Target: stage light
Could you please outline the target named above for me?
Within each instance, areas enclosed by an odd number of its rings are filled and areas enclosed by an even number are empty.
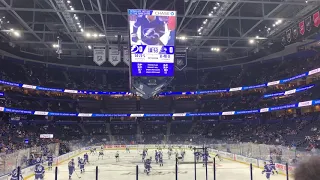
[[[14,31],[13,34],[14,36],[19,37],[20,37],[20,33],[18,31]]]
[[[252,39],[250,39],[249,42],[250,44],[254,44],[256,42]]]
[[[58,48],[60,46],[57,44],[53,44],[53,46],[52,44],[53,48]]]
[[[90,45],[88,45],[88,49],[90,49],[91,51],[92,47],[91,45]]]
[[[89,37],[87,38],[91,37],[91,34],[90,33],[86,33],[86,37]]]

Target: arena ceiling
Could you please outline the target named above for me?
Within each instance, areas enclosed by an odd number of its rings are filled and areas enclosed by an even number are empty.
[[[101,44],[118,44],[118,35],[122,35],[121,44],[128,44],[128,32],[127,9],[141,9],[174,10],[178,11],[177,36],[177,47],[183,49],[187,49],[191,53],[212,59],[226,59],[240,53],[244,54],[275,39],[279,38],[279,34],[286,28],[314,10],[319,8],[320,4],[319,0],[200,0],[0,0],[1,36],[9,41],[25,50],[31,50],[41,54],[55,53],[56,49],[52,46],[57,43],[57,35],[62,39],[62,49],[64,56],[81,57],[90,54],[92,45]]]

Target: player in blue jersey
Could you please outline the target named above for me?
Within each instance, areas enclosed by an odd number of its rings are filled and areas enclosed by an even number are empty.
[[[48,165],[48,169],[51,170],[52,170],[53,161],[53,157],[51,153],[50,154],[49,153],[47,157]]]
[[[275,164],[271,158],[269,162],[269,163],[272,169],[272,173],[273,175],[275,170],[276,174],[278,174],[278,171],[276,169]]]
[[[40,160],[35,167],[34,174],[35,172],[35,180],[42,180],[44,179],[45,169],[43,165],[42,167]]]
[[[147,155],[146,149],[145,151],[144,149],[141,155],[142,155],[142,162],[145,162],[145,159]]]
[[[156,164],[158,164],[159,158],[159,154],[157,150],[155,150],[155,158]]]
[[[264,171],[263,169],[262,174],[265,173],[266,173],[266,176],[267,180],[271,179],[270,178],[270,176],[272,172],[272,167],[268,164],[265,162],[264,163]]]
[[[81,158],[79,161],[79,166],[81,173],[85,172],[85,168],[84,170],[85,164],[85,160]]]
[[[8,175],[11,176],[10,180],[18,180],[18,177],[20,177],[19,180],[23,180],[25,178],[22,177],[21,170],[18,176],[18,169],[15,169]]]
[[[71,178],[73,173],[75,170],[75,165],[74,160],[73,158],[70,162],[69,160],[68,166],[69,176],[69,180],[73,179]]]
[[[205,165],[208,161],[209,158],[211,158],[208,152],[206,150],[206,152],[202,154],[203,160],[203,166],[205,166]]]
[[[77,160],[78,164],[77,167],[80,168],[80,162],[81,158],[79,156],[78,158],[78,162]]]
[[[147,173],[148,176],[150,172],[151,167],[152,169],[151,164],[151,156],[150,159],[146,159],[145,163],[144,164],[145,168],[144,172]]]
[[[139,26],[141,29],[141,38],[142,44],[147,45],[163,45],[163,44],[160,39],[165,33],[165,23],[158,18],[160,17],[155,16],[147,15],[145,16],[138,16],[133,26],[133,31],[131,34],[131,41],[137,43],[138,41],[138,37],[137,33]]]
[[[201,154],[201,153],[197,151],[197,152],[194,153],[194,154],[196,157],[196,161],[199,162]]]
[[[88,157],[89,159],[89,157],[87,153],[84,154],[84,159],[85,163],[89,163]]]

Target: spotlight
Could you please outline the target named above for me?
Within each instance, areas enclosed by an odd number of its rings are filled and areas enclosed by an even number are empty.
[[[19,37],[20,37],[20,33],[18,31],[14,31],[13,34],[14,36]]]
[[[88,45],[88,49],[90,49],[91,51],[92,47],[91,45],[90,45]]]
[[[187,39],[186,36],[182,36],[181,35],[180,40],[186,40]]]
[[[254,44],[256,42],[252,39],[250,39],[249,42],[250,44]]]

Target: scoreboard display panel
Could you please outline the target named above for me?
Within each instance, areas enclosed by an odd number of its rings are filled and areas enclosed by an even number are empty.
[[[131,75],[137,77],[141,76],[146,77],[170,77],[174,76],[174,70],[176,27],[176,11],[147,10],[129,9],[128,13],[130,37],[131,55],[130,53],[131,61]]]

